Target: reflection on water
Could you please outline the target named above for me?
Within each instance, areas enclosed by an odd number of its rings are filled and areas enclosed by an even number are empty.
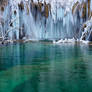
[[[83,92],[88,92],[92,90],[92,59],[91,61],[92,55],[92,46],[84,45],[63,44],[59,45],[55,45],[48,43],[24,43],[26,44],[22,44],[12,45],[4,47],[0,47],[0,92]]]

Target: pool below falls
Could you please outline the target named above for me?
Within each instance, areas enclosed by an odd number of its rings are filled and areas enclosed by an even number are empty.
[[[78,44],[63,44],[57,45],[49,43],[29,43],[20,44],[4,46],[0,47],[0,92],[91,92],[92,90],[92,46],[88,45]]]

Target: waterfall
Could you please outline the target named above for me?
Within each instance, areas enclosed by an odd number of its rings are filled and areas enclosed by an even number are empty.
[[[91,24],[91,19],[88,18],[92,16],[92,0],[67,0],[67,3],[66,0],[28,0],[4,0],[2,6],[0,6],[0,38],[2,38],[4,40],[19,40],[19,39],[23,40],[27,39],[36,40],[44,40],[46,39],[51,40],[68,39],[72,39],[72,38],[76,40],[79,39],[81,40],[91,40],[91,32],[85,31],[85,30],[89,28],[83,28],[84,23],[85,24],[87,25],[86,21],[89,21]],[[86,34],[86,35],[85,39],[83,39],[84,37],[85,32],[87,32],[90,34]]]

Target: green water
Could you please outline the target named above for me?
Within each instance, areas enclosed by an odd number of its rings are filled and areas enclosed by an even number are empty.
[[[92,92],[92,46],[80,44],[81,45],[66,44],[56,45],[49,43],[27,43],[23,44],[20,44],[4,46],[0,47],[0,92]]]

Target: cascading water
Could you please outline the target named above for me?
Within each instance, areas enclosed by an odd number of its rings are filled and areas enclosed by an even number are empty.
[[[69,39],[73,38],[76,39],[87,40],[91,40],[91,32],[87,32],[90,33],[84,37],[85,32],[86,32],[84,27],[83,26],[87,20],[91,23],[91,18],[90,21],[88,20],[92,15],[92,0],[68,0],[66,4],[66,0],[45,0],[37,0],[2,0],[2,3],[0,0],[0,2],[2,5],[2,6],[0,5],[1,10],[0,11],[0,38],[4,39],[3,40],[7,39],[8,40],[18,40],[20,39],[25,40],[23,39],[40,40],[48,39],[50,40],[65,39],[65,38]],[[85,31],[82,31],[83,30]],[[84,38],[86,39],[83,39]]]

